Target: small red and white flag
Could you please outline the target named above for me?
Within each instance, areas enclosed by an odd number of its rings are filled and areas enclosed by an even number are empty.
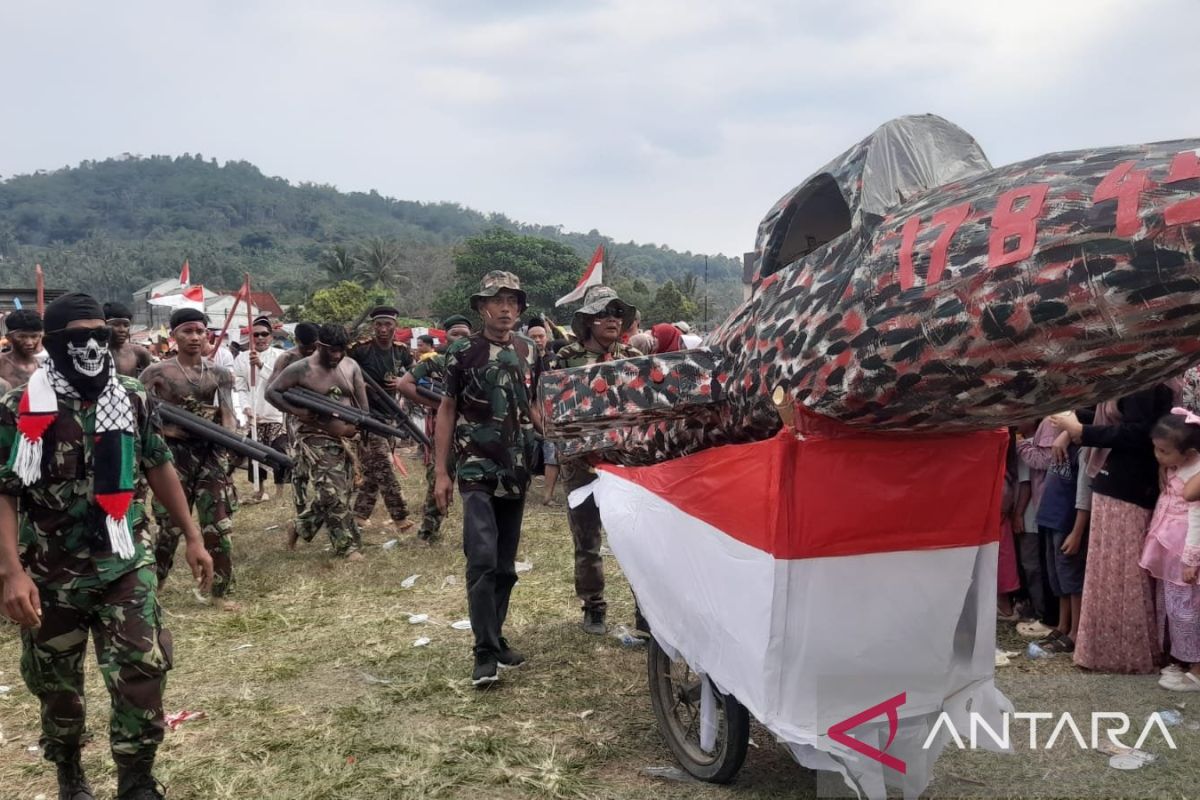
[[[1001,494],[1006,436],[996,431],[925,437],[843,436],[800,440],[788,430],[769,441],[717,447],[648,467],[601,466],[596,482],[570,495],[574,506],[591,490],[614,552],[657,641],[726,694],[733,695],[808,768],[838,771],[862,796],[887,797],[885,783],[903,782],[906,797],[921,793],[947,737],[933,735],[939,713],[946,711],[959,731],[969,729],[969,710],[981,714],[997,731],[1007,702],[994,686],[995,607]],[[873,711],[890,699],[897,705],[890,719]]]
[[[205,310],[205,301],[214,296],[211,292],[207,292],[202,285],[198,285],[186,288],[180,293],[151,298],[148,302],[153,305],[174,308],[193,308],[201,311]]]
[[[188,260],[185,258],[179,278],[179,282],[182,287],[186,287],[190,286],[190,268]]]
[[[603,284],[603,266],[604,250],[602,244],[596,250],[588,266],[580,280],[571,292],[556,301],[556,307],[583,300],[588,288],[592,286]]]

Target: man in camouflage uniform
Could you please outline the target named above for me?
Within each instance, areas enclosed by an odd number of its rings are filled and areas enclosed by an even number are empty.
[[[290,388],[303,387],[347,405],[367,408],[366,390],[361,370],[353,360],[346,358],[348,338],[342,325],[327,324],[320,327],[316,356],[295,362],[277,376],[267,388],[267,400],[275,407],[297,418],[295,447],[296,469],[307,487],[307,505],[288,526],[288,549],[294,549],[299,538],[310,542],[322,526],[327,529],[335,554],[353,562],[362,560],[361,536],[351,511],[355,462],[350,439],[358,432],[355,427],[332,418],[322,417],[307,409],[292,405],[282,394]]]
[[[438,391],[445,385],[445,353],[438,353],[420,361],[402,377],[398,388],[401,395],[412,403],[426,406],[425,433],[432,443],[436,436],[436,421],[435,412],[441,402],[419,393],[418,387]],[[440,527],[445,515],[438,507],[434,491],[435,484],[434,453],[431,447],[425,449],[427,491],[422,511],[422,522],[417,534],[418,540],[426,544],[436,544]],[[471,335],[472,330],[470,322],[465,316],[453,315],[442,322],[448,345]]]
[[[276,361],[272,375],[272,379],[280,374],[291,364],[313,355],[317,349],[317,340],[320,326],[314,322],[299,322],[294,330],[296,346],[282,354]],[[293,502],[298,516],[308,507],[308,482],[306,476],[302,476],[294,468],[291,472],[291,480],[293,491]],[[296,458],[297,422],[293,415],[284,414],[284,425],[288,446],[287,453],[294,459]]]
[[[554,369],[569,368],[642,355],[637,350],[621,342],[621,335],[632,326],[637,312],[636,308],[621,301],[614,290],[605,286],[593,286],[588,289],[582,306],[573,316],[572,327],[577,339],[558,351],[551,362]],[[568,520],[575,547],[575,588],[583,609],[582,629],[588,633],[601,635],[607,632],[603,566],[601,554],[602,534],[600,515],[594,500],[590,496],[584,503],[568,510]],[[596,472],[585,458],[562,459],[561,470],[567,494],[596,480]]]
[[[382,436],[364,432],[360,440],[359,456],[361,464],[361,480],[355,502],[354,511],[360,525],[368,524],[374,509],[377,495],[382,495],[392,522],[400,532],[412,527],[403,493],[394,473],[391,458],[392,449],[390,440]],[[400,377],[413,363],[413,357],[408,348],[395,344],[396,318],[400,312],[391,306],[380,306],[371,311],[373,339],[355,344],[348,354],[380,387],[394,394],[398,389]],[[385,411],[373,407],[372,411]]]
[[[237,493],[230,475],[232,468],[228,452],[212,443],[171,426],[164,426],[163,432],[173,455],[174,465],[190,504],[195,506],[206,549],[214,563],[213,599],[216,606],[229,611],[237,611],[240,607],[226,598],[235,585],[232,558],[233,515],[238,509]],[[171,334],[177,347],[177,357],[153,364],[139,376],[150,396],[219,423],[229,431],[237,430],[233,398],[234,377],[228,369],[208,364],[202,355],[207,339],[207,316],[199,310],[184,308],[173,312],[170,319]],[[170,523],[165,509],[157,499],[152,507],[159,526],[155,549],[157,575],[160,585],[166,582],[183,529]]]
[[[46,307],[48,364],[33,373],[27,386],[0,400],[0,580],[5,614],[22,626],[21,673],[29,690],[40,699],[43,755],[57,766],[60,799],[87,800],[94,797],[81,768],[80,749],[87,740],[84,707],[84,661],[89,630],[95,638],[97,661],[111,698],[110,744],[118,773],[119,800],[161,799],[151,768],[165,730],[161,695],[172,659],[170,634],[162,627],[151,541],[141,498],[148,484],[186,535],[188,564],[203,589],[211,582],[212,564],[190,514],[167,447],[140,382],[117,374],[106,346],[109,336],[98,302],[83,294],[67,294]]]
[[[475,639],[473,685],[486,686],[496,681],[498,667],[517,667],[525,658],[509,647],[502,633],[512,589],[517,580],[514,563],[520,536],[525,496],[530,480],[530,468],[537,445],[534,425],[540,426],[540,415],[527,387],[536,384],[538,369],[536,350],[531,341],[513,331],[528,302],[515,274],[495,270],[483,277],[481,289],[471,297],[472,308],[482,317],[483,331],[450,345],[446,353],[446,386],[437,417],[435,468],[435,495],[439,509],[445,513],[453,496],[452,459],[463,506],[463,546],[467,563],[466,574],[469,614]]]

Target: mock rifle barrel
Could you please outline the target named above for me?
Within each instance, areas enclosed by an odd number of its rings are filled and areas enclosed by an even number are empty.
[[[254,441],[202,417],[161,399],[156,399],[155,406],[164,422],[178,427],[190,434],[210,442],[238,455],[246,457],[273,467],[288,469],[294,468],[294,462],[290,457],[266,445]]]
[[[282,392],[284,399],[296,406],[312,411],[320,415],[335,418],[354,426],[375,434],[392,438],[405,438],[406,432],[393,426],[363,410],[336,402],[306,387],[294,387]]]
[[[385,390],[369,375],[364,370],[363,375],[367,388],[369,397],[373,400],[388,417],[401,424],[411,438],[427,447],[432,446],[424,431],[419,428],[403,410],[393,397]]]

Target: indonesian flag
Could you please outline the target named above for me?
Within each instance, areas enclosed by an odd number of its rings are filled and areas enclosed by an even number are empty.
[[[185,288],[182,292],[174,294],[150,298],[148,302],[153,305],[170,307],[174,309],[181,308],[192,308],[203,311],[205,307],[205,300],[214,296],[212,292],[207,292],[201,284],[196,286]]]
[[[596,248],[596,250],[588,266],[580,280],[572,291],[558,300],[555,305],[562,306],[569,303],[581,301],[584,297],[588,288],[595,285],[601,285],[603,281],[603,245]]]
[[[186,287],[190,286],[190,269],[188,260],[186,258],[181,270],[179,278],[179,282],[182,287]]]
[[[861,795],[883,799],[890,784],[915,797],[927,786],[933,762],[949,737],[944,724],[928,750],[923,746],[944,710],[960,732],[969,729],[968,707],[1000,731],[1001,711],[1012,707],[993,685],[998,545],[1006,434],[998,431],[915,437],[852,434],[802,439],[787,430],[769,441],[714,448],[649,467],[601,466],[597,481],[570,496],[575,505],[591,490],[614,552],[659,643],[740,702],[809,768],[836,771]]]

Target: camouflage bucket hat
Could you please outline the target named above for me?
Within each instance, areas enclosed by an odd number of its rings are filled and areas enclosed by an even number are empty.
[[[514,274],[506,271],[494,270],[487,273],[482,279],[480,289],[470,297],[471,308],[477,310],[477,301],[483,298],[493,297],[503,290],[508,290],[518,295],[522,311],[527,307],[527,296],[520,286],[520,279]]]
[[[622,301],[615,290],[606,286],[601,285],[590,287],[585,294],[583,306],[574,313],[571,324],[572,330],[581,342],[586,339],[589,333],[591,318],[611,305],[621,308],[623,312],[622,320],[622,332],[627,332],[633,325],[637,311],[636,307]]]

